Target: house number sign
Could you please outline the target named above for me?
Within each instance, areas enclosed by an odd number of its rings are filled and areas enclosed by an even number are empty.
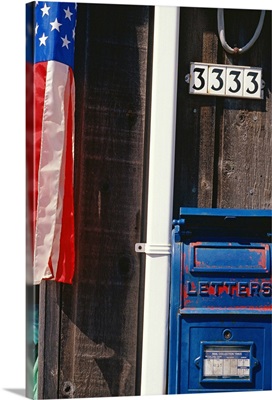
[[[231,65],[209,64],[192,62],[190,66],[189,85],[189,93],[192,94],[207,95],[231,97],[236,97],[258,99],[262,99],[262,69],[257,67],[235,66]]]

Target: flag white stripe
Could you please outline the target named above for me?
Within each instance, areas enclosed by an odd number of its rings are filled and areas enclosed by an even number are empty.
[[[48,262],[51,255],[56,227],[56,218],[59,218],[58,205],[58,199],[60,186],[60,176],[65,140],[65,104],[64,99],[69,67],[61,63],[53,61],[48,61],[47,70],[45,94],[41,144],[41,154],[38,177],[38,196],[34,254],[34,284],[39,284],[43,278],[48,278],[52,277],[51,271],[48,267]]]
[[[58,264],[60,248],[60,243],[62,224],[63,209],[63,205],[65,178],[66,153],[67,152],[66,139],[66,135],[64,135],[63,153],[60,173],[59,186],[58,207],[57,205],[56,218],[55,233],[52,246],[52,254],[51,258],[52,262],[52,267],[54,276],[56,277]],[[64,100],[64,115],[67,116],[68,112],[70,92],[70,83],[68,81],[65,89]],[[66,128],[66,119],[65,121],[65,130]]]

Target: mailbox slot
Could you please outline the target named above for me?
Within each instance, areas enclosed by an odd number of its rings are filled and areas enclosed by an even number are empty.
[[[268,244],[256,243],[251,243],[247,245],[236,243],[216,243],[205,242],[201,243],[190,243],[190,273],[216,273],[224,272],[229,273],[231,272],[240,274],[244,273],[265,274],[270,274],[270,261],[271,257],[270,252],[270,248]]]

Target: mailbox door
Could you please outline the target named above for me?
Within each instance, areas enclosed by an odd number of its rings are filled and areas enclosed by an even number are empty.
[[[170,313],[169,376],[169,393],[260,390],[271,390],[271,249],[270,238],[271,212],[264,210],[250,210],[187,209],[181,208],[180,220],[176,221],[173,233]]]

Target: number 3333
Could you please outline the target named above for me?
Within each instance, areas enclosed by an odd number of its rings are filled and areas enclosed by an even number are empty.
[[[190,70],[189,93],[193,94],[212,95],[216,95],[230,97],[243,97],[261,99],[262,97],[261,85],[262,81],[261,78],[262,72],[261,68],[223,65],[196,63],[191,63]]]

